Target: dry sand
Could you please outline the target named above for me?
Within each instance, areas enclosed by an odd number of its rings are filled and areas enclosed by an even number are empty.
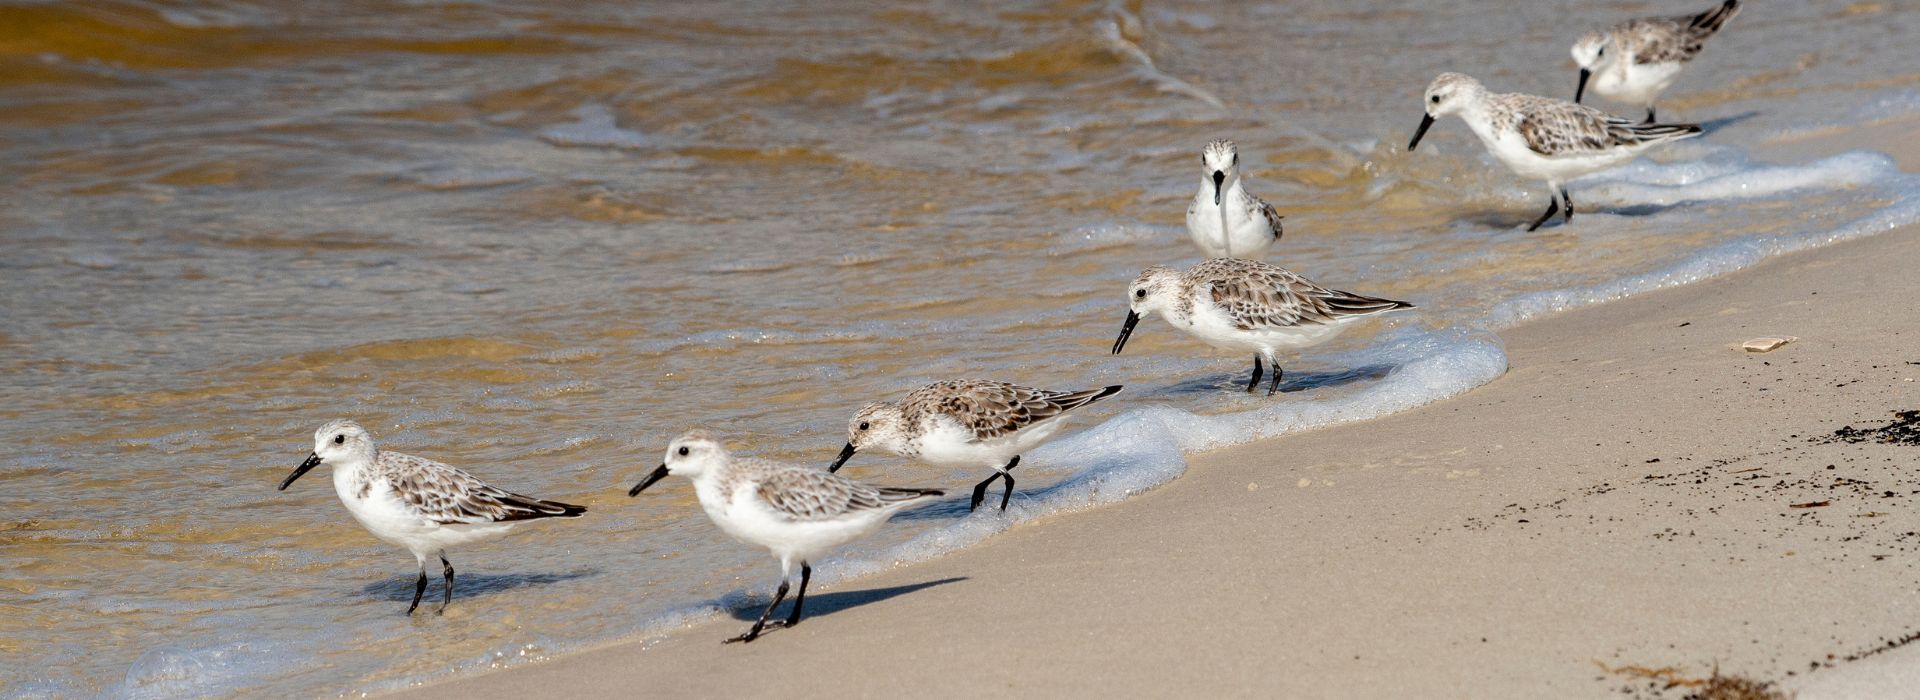
[[[1897,409],[1920,409],[1920,229],[1908,229],[1776,259],[1734,275],[1544,319],[1507,331],[1510,373],[1471,394],[1406,413],[1197,456],[1182,479],[1122,504],[1026,524],[967,551],[817,591],[803,624],[748,645],[720,645],[747,623],[728,618],[666,635],[408,691],[420,698],[670,695],[851,697],[972,695],[1382,697],[1677,697],[1714,671],[1780,682],[1810,698],[1920,690],[1887,682],[1920,666],[1920,644],[1850,660],[1920,631],[1920,445],[1834,440],[1835,430],[1887,425]],[[1770,353],[1742,352],[1741,343],[1760,336],[1798,336]],[[1832,153],[1797,139],[1790,148]]]

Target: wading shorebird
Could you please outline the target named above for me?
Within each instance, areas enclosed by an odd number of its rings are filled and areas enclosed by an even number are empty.
[[[936,383],[911,391],[902,401],[873,403],[860,410],[849,422],[847,443],[828,471],[836,471],[859,450],[873,448],[943,466],[989,466],[996,472],[974,486],[970,509],[978,509],[987,489],[995,480],[1005,480],[1001,509],[1006,511],[1015,482],[1010,472],[1019,463],[1020,455],[1038,446],[1062,427],[1070,412],[1122,391],[1119,385],[1081,391],[1048,391],[997,381],[963,380]]]
[[[1187,212],[1186,222],[1191,238],[1208,258],[1233,257],[1256,260],[1263,259],[1271,245],[1282,237],[1282,218],[1269,203],[1246,192],[1238,163],[1236,144],[1229,140],[1215,140],[1206,145],[1202,152],[1203,180]]]
[[[428,584],[427,563],[436,554],[443,565],[444,601],[435,614],[443,614],[454,593],[454,571],[446,556],[446,548],[498,539],[523,521],[553,517],[577,517],[585,513],[586,507],[528,497],[498,489],[455,467],[414,456],[378,449],[370,432],[349,420],[333,420],[316,430],[312,454],[277,486],[282,491],[316,466],[330,466],[336,494],[352,516],[378,539],[408,549],[420,564],[415,593],[406,614],[414,613]]]
[[[1655,101],[1702,50],[1706,40],[1713,36],[1741,10],[1740,0],[1726,0],[1723,4],[1695,15],[1633,19],[1603,31],[1590,32],[1581,36],[1571,48],[1571,53],[1579,68],[1579,81],[1574,98],[1575,103],[1581,102],[1590,80],[1594,92],[1605,98],[1646,110],[1646,124],[1656,122]]]
[[[769,628],[793,627],[799,622],[812,569],[809,562],[870,533],[903,508],[944,496],[940,490],[876,487],[814,468],[760,459],[735,457],[704,431],[691,431],[671,441],[663,463],[628,492],[633,497],[670,474],[690,478],[702,508],[719,529],[741,542],[766,547],[780,562],[783,576],[773,600],[748,631],[725,642],[751,642]],[[769,617],[789,592],[789,581],[798,563],[801,580],[793,607],[786,620],[769,622]]]
[[[1521,177],[1546,181],[1550,189],[1550,207],[1526,229],[1535,231],[1565,205],[1565,222],[1570,222],[1575,209],[1564,183],[1571,179],[1619,166],[1655,146],[1699,135],[1702,128],[1691,124],[1640,124],[1577,104],[1532,95],[1489,93],[1479,81],[1460,73],[1441,73],[1425,91],[1425,114],[1407,149],[1411,152],[1438,117],[1458,114],[1496,158]]]
[[[1158,312],[1173,326],[1213,346],[1230,351],[1255,353],[1254,369],[1246,391],[1253,392],[1263,376],[1262,358],[1273,367],[1273,375],[1266,395],[1275,393],[1283,377],[1277,354],[1281,350],[1299,349],[1329,341],[1352,322],[1397,309],[1413,308],[1413,304],[1325,288],[1293,272],[1263,262],[1222,258],[1209,260],[1181,272],[1161,265],[1146,268],[1129,287],[1129,312],[1111,353],[1119,355],[1139,320]]]

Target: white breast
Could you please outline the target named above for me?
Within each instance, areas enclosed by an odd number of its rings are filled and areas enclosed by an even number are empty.
[[[1223,196],[1232,257],[1257,260],[1264,259],[1274,240],[1271,225],[1236,182]],[[1222,243],[1222,207],[1214,206],[1211,182],[1204,182],[1188,210],[1187,223],[1190,236],[1206,257],[1226,257],[1229,251]]]

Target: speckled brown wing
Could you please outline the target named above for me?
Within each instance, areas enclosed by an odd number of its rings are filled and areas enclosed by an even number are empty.
[[[794,466],[767,470],[759,479],[755,490],[761,500],[778,513],[794,521],[829,520],[848,513],[885,508],[924,497],[943,495],[941,491],[875,487],[820,470]]]
[[[1235,327],[1241,330],[1253,330],[1327,324],[1353,317],[1412,307],[1410,303],[1371,297],[1326,288],[1283,268],[1254,261],[1231,259],[1214,259],[1195,267],[1198,279],[1208,285],[1208,291],[1214,304],[1225,312]]]
[[[533,498],[509,492],[489,485],[468,473],[455,467],[409,455],[382,452],[378,459],[380,469],[397,497],[429,521],[444,524],[477,524],[551,517],[574,517],[585,513],[586,507]]]
[[[1581,105],[1534,96],[1512,94],[1499,96],[1517,117],[1516,128],[1530,150],[1547,157],[1595,154],[1623,146],[1632,146],[1675,140],[1700,133],[1700,126],[1688,124],[1642,124]]]
[[[1633,20],[1625,23],[1614,31],[1630,45],[1636,64],[1646,64],[1690,61],[1703,49],[1705,41],[1716,33],[1740,11],[1740,0],[1730,0],[1703,13],[1665,18],[1653,18]]]
[[[1261,198],[1250,196],[1254,203],[1256,212],[1263,216],[1270,225],[1275,241],[1279,240],[1283,236],[1282,222],[1283,216],[1278,213],[1273,206]]]
[[[1615,29],[1615,36],[1631,52],[1635,64],[1648,64],[1689,61],[1702,50],[1704,36],[1697,36],[1687,28],[1692,16],[1668,18],[1648,18],[1632,20]]]
[[[959,423],[971,432],[975,440],[989,440],[1010,434],[1030,425],[1050,419],[1118,392],[1121,387],[1114,386],[1082,391],[1049,391],[1002,382],[981,380],[959,380],[929,385],[909,395],[906,404],[942,415]]]

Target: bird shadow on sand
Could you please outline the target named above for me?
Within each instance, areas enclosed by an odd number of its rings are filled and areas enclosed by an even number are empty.
[[[973,486],[993,473],[991,469],[980,469],[977,476],[970,474],[968,482],[946,490],[947,496],[928,505],[899,513],[891,520],[916,522],[960,520],[969,517],[1001,517],[1000,505],[1005,482],[998,480],[986,489],[985,497],[977,512],[970,509]],[[1021,477],[1020,468],[1014,470],[1016,485],[1011,500],[1012,505],[1024,502],[1045,502],[1056,493],[1076,485],[1074,479],[1061,479],[1056,475],[1051,477],[1059,480],[1043,486],[1029,486]]]
[[[802,625],[808,619],[831,614],[844,610],[883,601],[929,588],[968,580],[968,577],[951,577],[920,583],[873,589],[811,593],[806,598]],[[756,621],[764,609],[765,600],[754,601],[739,599],[726,601],[735,619],[748,622]],[[791,611],[792,601],[791,596],[769,619],[781,619]]]
[[[1313,370],[1286,370],[1278,393],[1290,393],[1336,387],[1358,382],[1382,378],[1388,375],[1396,365],[1380,363],[1351,368],[1342,368],[1319,371]],[[1251,376],[1251,366],[1243,371],[1229,374],[1211,374],[1193,378],[1145,392],[1147,396],[1185,396],[1226,392],[1246,393],[1247,382]],[[1252,394],[1256,396],[1264,396],[1271,373],[1262,378],[1261,384]]]
[[[468,597],[489,595],[515,589],[540,586],[599,575],[601,570],[594,568],[562,573],[537,573],[503,574],[468,573],[455,570],[455,602]],[[388,579],[368,584],[360,589],[363,594],[387,601],[411,602],[415,593],[415,576],[410,575],[404,578]],[[442,581],[440,569],[430,566],[428,573],[429,584],[425,600],[437,601],[441,591]]]
[[[1703,129],[1703,135],[1712,135],[1718,130],[1755,118],[1763,113],[1757,111],[1749,111],[1741,114],[1700,122],[1699,126]]]
[[[1503,234],[1514,233],[1524,236],[1534,236],[1556,234],[1574,234],[1578,232],[1577,224],[1570,224],[1558,213],[1538,229],[1530,232],[1524,229],[1532,223],[1533,218],[1515,218],[1511,212],[1501,211],[1471,215],[1462,219],[1476,226],[1496,230]],[[1683,200],[1665,204],[1641,204],[1613,207],[1599,207],[1581,204],[1576,214],[1576,221],[1582,216],[1601,214],[1628,217],[1641,217],[1657,215],[1673,209],[1693,206],[1696,200]],[[1531,217],[1539,216],[1537,211]]]

